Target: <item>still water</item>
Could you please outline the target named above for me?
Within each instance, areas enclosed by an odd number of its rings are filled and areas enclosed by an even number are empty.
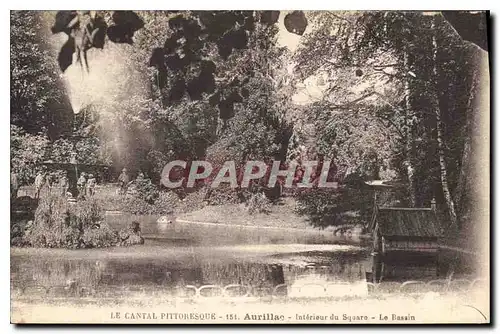
[[[164,295],[217,294],[232,284],[240,295],[268,295],[278,291],[289,296],[314,297],[330,296],[343,297],[366,295],[368,291],[366,274],[372,270],[372,260],[365,240],[359,236],[334,236],[332,232],[313,229],[275,228],[206,223],[175,222],[159,224],[156,216],[107,215],[106,222],[116,230],[127,226],[131,221],[139,221],[146,244],[129,247],[113,247],[105,249],[84,249],[80,250],[17,248],[11,248],[11,282],[13,297],[30,298],[64,298],[68,297],[127,298],[136,294],[152,296]],[[414,271],[407,279],[416,279]],[[419,270],[419,274],[426,275],[424,271]]]
[[[263,244],[346,244],[359,245],[362,241],[359,235],[347,236],[335,236],[331,230],[322,230],[315,228],[290,228],[259,226],[258,223],[246,225],[239,225],[216,223],[202,223],[183,221],[179,219],[171,218],[176,221],[172,223],[164,222],[157,222],[159,216],[151,215],[144,215],[138,216],[123,214],[113,214],[108,212],[105,218],[106,222],[113,228],[117,230],[126,226],[132,222],[139,222],[143,236],[149,239],[156,239],[160,241],[176,242],[178,244],[205,246],[224,245]]]
[[[299,288],[289,290],[288,294],[298,294],[305,291],[302,287],[316,285],[322,291],[325,284],[335,288],[336,283],[341,286],[365,283],[365,262],[368,256],[362,248],[351,245],[271,244],[210,247],[202,246],[181,246],[155,240],[147,240],[145,245],[122,248],[82,250],[44,249],[11,249],[11,281],[13,294],[32,297],[41,296],[63,297],[71,294],[70,284],[77,285],[82,292],[97,297],[123,297],[133,292],[150,293],[173,293],[181,291],[186,286],[200,287],[206,285],[215,285],[224,287],[234,283],[269,293],[278,285],[294,286]],[[366,289],[366,284],[363,289],[356,294],[364,293]],[[347,289],[343,289],[344,293],[351,293]]]
[[[74,290],[96,297],[125,297],[135,292],[151,294],[164,293],[183,294],[186,286],[191,286],[191,290],[207,285],[225,287],[236,284],[250,288],[254,294],[257,289],[271,291],[277,286],[298,287],[287,291],[288,295],[305,291],[301,285],[319,285],[352,284],[365,281],[365,269],[369,256],[359,239],[334,236],[332,232],[313,229],[277,228],[189,222],[157,223],[158,216],[135,216],[120,214],[107,214],[105,220],[114,229],[118,230],[127,226],[131,222],[139,220],[145,244],[129,247],[113,247],[105,249],[83,249],[79,250],[16,248],[11,249],[11,282],[13,294],[25,297],[59,297],[74,296]]]

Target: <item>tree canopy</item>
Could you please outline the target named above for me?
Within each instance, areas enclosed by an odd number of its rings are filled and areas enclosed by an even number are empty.
[[[278,160],[288,163],[297,161],[331,159],[336,179],[347,186],[336,193],[304,193],[298,197],[302,212],[310,214],[318,225],[335,224],[354,216],[359,220],[368,219],[370,198],[359,187],[365,180],[384,179],[405,181],[406,187],[399,205],[428,206],[432,198],[436,198],[444,218],[452,225],[459,225],[468,215],[465,203],[474,180],[468,177],[473,153],[471,148],[476,116],[484,111],[474,108],[480,80],[477,64],[482,51],[467,41],[472,40],[485,50],[488,46],[474,34],[466,34],[461,14],[416,12],[188,11],[61,11],[42,16],[34,12],[12,12],[11,79],[12,130],[15,152],[13,162],[16,166],[34,165],[46,158],[67,160],[69,151],[76,150],[88,163],[106,163],[119,170],[123,167],[145,172],[158,184],[163,166],[171,160],[208,160],[216,164],[230,159],[241,165],[250,160]],[[81,78],[94,78],[81,92],[80,106],[70,104],[74,97],[61,80],[76,66],[82,69]],[[279,42],[284,31],[301,37],[297,49],[291,49]],[[306,91],[309,84],[316,92],[316,96],[297,104],[295,98],[300,91]],[[62,38],[56,50],[47,40],[50,33]],[[25,157],[26,150],[36,147],[41,156]],[[483,25],[481,17],[473,16],[469,23]],[[105,77],[93,75],[105,67]],[[74,146],[71,136],[80,138]]]

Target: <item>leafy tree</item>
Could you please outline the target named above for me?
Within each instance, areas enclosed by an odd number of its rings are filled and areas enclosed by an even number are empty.
[[[43,135],[36,135],[27,133],[25,130],[15,125],[11,125],[10,141],[11,149],[11,155],[10,159],[11,163],[11,170],[18,174],[18,179],[21,184],[30,184],[33,182],[37,172],[37,169],[44,160],[49,146],[49,139]]]
[[[11,123],[22,128],[29,133],[35,134],[40,133],[47,133],[51,139],[57,138],[71,128],[72,114],[66,93],[59,78],[56,62],[48,47],[47,43],[40,32],[43,27],[38,12],[30,11],[11,11],[10,17],[11,21],[11,47],[10,51],[11,63]]]
[[[365,119],[379,120],[394,132],[397,139],[389,149],[387,156],[400,175],[408,180],[408,204],[422,206],[435,196],[445,209],[451,222],[456,223],[453,195],[457,171],[467,137],[459,134],[471,110],[466,110],[470,96],[471,78],[471,53],[461,39],[456,35],[443,17],[438,14],[429,16],[419,13],[385,12],[364,12],[359,13],[317,13],[312,16],[324,26],[308,35],[303,47],[297,54],[298,70],[305,76],[314,74],[320,71],[328,71],[335,75],[325,95],[324,105],[345,114],[359,115],[353,112],[359,108],[360,99],[370,102],[372,106],[364,118],[351,118],[359,130]],[[356,80],[361,89],[340,94],[344,87],[356,87]],[[336,129],[332,138],[337,138],[342,130]]]
[[[103,136],[106,145],[115,147],[115,163],[146,171],[157,181],[165,160],[174,158],[193,159],[203,158],[210,147],[232,150],[234,159],[242,152],[248,154],[286,156],[286,151],[291,134],[291,125],[284,115],[286,95],[270,97],[276,89],[276,78],[272,70],[281,60],[283,52],[276,47],[276,22],[280,12],[229,11],[211,12],[188,11],[184,12],[142,12],[137,16],[141,23],[136,22],[133,14],[126,12],[61,12],[56,15],[53,33],[66,33],[69,39],[88,35],[88,31],[105,31],[103,43],[109,41],[123,44],[124,39],[110,38],[108,26],[116,23],[116,17],[123,15],[137,24],[125,44],[134,44],[119,49],[120,57],[139,72],[148,84],[141,86],[139,93],[131,90],[121,72],[113,74],[122,85],[117,86],[116,95],[125,97],[112,105],[106,104],[97,107],[107,110],[105,124],[113,124],[112,138],[105,125]],[[81,55],[80,59],[85,60],[89,50],[98,47],[83,38],[70,50]],[[93,28],[100,19],[106,23],[100,27]],[[64,70],[70,65],[63,61],[60,68]],[[91,65],[84,61],[82,65],[92,71]],[[90,22],[91,27],[83,28],[83,22]],[[255,123],[259,126],[249,128],[249,123]]]

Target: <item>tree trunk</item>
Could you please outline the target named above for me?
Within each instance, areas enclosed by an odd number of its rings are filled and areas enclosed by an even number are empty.
[[[438,89],[437,56],[438,48],[435,27],[435,18],[433,18],[431,27],[433,32],[432,41],[433,63],[433,67],[434,95],[433,93],[434,101],[434,106],[436,121],[437,142],[441,184],[446,204],[450,219],[451,226],[456,226],[457,219],[454,202],[449,189],[447,171],[447,166],[444,153],[444,145],[442,127],[441,111],[438,100]]]
[[[455,203],[460,206],[462,206],[463,196],[464,189],[466,188],[467,178],[468,171],[470,167],[471,148],[472,144],[471,135],[471,130],[473,114],[473,108],[472,103],[474,99],[476,86],[477,74],[475,71],[473,77],[468,100],[466,112],[466,121],[464,127],[463,133],[465,134],[464,143],[461,166],[456,190],[455,195]],[[464,210],[458,210],[459,215],[461,216]]]
[[[452,226],[456,226],[457,217],[456,216],[455,205],[448,185],[447,166],[444,154],[444,147],[442,129],[441,114],[438,107],[436,110],[436,120],[438,152],[440,172],[440,176],[442,188]]]
[[[404,167],[405,167],[408,179],[408,189],[407,187],[409,206],[414,207],[416,202],[415,189],[414,175],[413,156],[413,131],[412,110],[410,98],[411,93],[409,80],[408,75],[410,68],[408,56],[408,52],[406,49],[404,52],[405,83],[404,85],[405,103],[405,125],[406,129],[405,148],[405,156]]]

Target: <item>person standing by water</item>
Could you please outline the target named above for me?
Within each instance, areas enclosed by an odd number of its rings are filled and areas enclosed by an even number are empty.
[[[84,172],[82,172],[79,177],[77,183],[78,193],[78,197],[85,197],[86,195],[86,183],[87,185],[86,173]]]
[[[15,171],[11,172],[10,181],[11,199],[16,199],[17,197],[18,190],[19,188],[18,175]]]
[[[43,171],[38,171],[34,181],[35,193],[35,199],[37,199],[40,197],[40,193],[43,186],[45,182],[45,178],[42,172]]]
[[[95,194],[95,190],[96,180],[93,174],[89,174],[89,176],[86,184],[87,188],[86,194],[90,197],[94,195]]]
[[[69,180],[67,174],[67,172],[63,172],[61,179],[60,177],[59,185],[62,197],[66,197],[67,193],[69,189]]]
[[[130,177],[128,173],[127,168],[123,168],[123,169],[120,175],[119,176],[118,180],[120,188],[120,193],[123,195],[125,195],[127,191],[128,186],[130,182]]]

